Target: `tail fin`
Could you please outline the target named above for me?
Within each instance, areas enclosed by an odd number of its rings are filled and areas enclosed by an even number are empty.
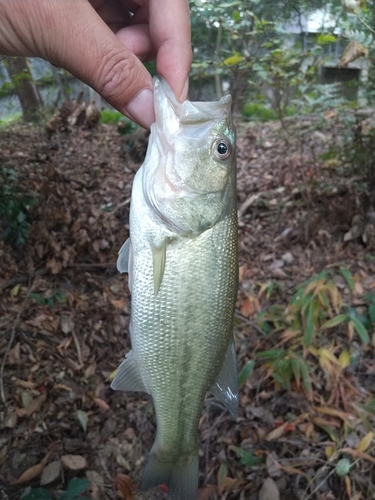
[[[142,478],[141,485],[142,490],[146,490],[157,485],[164,484],[168,486],[168,491],[174,500],[196,500],[198,495],[198,452],[191,456],[182,456],[180,460],[176,459],[169,462],[159,460],[157,450],[151,450],[150,454],[146,463]]]

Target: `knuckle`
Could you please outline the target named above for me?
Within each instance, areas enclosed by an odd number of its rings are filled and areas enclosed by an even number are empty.
[[[108,56],[99,69],[99,80],[98,91],[105,99],[112,100],[117,100],[124,94],[124,90],[132,85],[134,79],[135,69],[135,62],[130,58],[118,53],[115,53]]]

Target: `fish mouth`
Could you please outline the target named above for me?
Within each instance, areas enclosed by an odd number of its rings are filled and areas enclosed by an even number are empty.
[[[162,124],[163,130],[166,125],[174,131],[179,124],[184,125],[199,125],[207,122],[226,119],[230,116],[232,99],[230,95],[223,96],[219,101],[201,102],[193,102],[186,100],[182,103],[177,100],[167,81],[160,76],[153,77],[154,89],[154,103],[155,107],[156,123]]]

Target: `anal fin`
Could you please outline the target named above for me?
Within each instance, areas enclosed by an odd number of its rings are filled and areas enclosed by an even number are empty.
[[[238,412],[239,401],[238,386],[238,379],[236,355],[233,338],[231,341],[224,359],[222,367],[216,380],[211,389],[216,398],[220,400],[225,406],[234,418],[235,418]]]
[[[130,351],[127,355],[125,359],[121,364],[118,369],[117,373],[114,379],[111,384],[111,388],[114,390],[132,391],[141,392],[148,392],[145,386],[140,373],[138,365],[134,356],[133,351]]]

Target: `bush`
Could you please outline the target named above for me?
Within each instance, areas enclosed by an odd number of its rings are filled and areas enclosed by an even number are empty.
[[[276,120],[278,119],[277,113],[272,109],[261,103],[249,103],[244,106],[243,111],[243,115],[251,120],[265,122],[265,121]]]
[[[29,226],[28,217],[29,211],[35,204],[35,199],[30,196],[19,192],[17,176],[15,171],[11,169],[6,169],[0,166],[0,228],[4,241],[11,244],[16,248],[23,246],[26,241]]]
[[[107,108],[101,111],[100,115],[101,115],[100,121],[104,124],[110,124],[117,125],[119,133],[122,135],[131,133],[139,127],[136,124],[117,111],[116,110]]]

